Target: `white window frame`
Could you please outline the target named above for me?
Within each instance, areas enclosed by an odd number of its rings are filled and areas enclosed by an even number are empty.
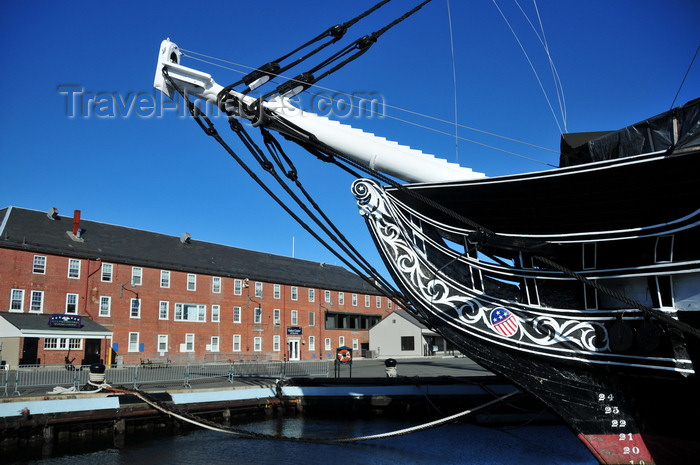
[[[298,324],[298,310],[292,310],[291,313],[290,322],[292,326],[297,326]]]
[[[365,295],[365,307],[370,307],[371,305],[371,299],[370,295]]]
[[[313,288],[309,288],[308,291],[308,301],[311,302],[315,302],[315,289]]]
[[[131,284],[133,287],[140,286],[142,285],[143,277],[143,268],[141,267],[132,267],[131,280]]]
[[[255,297],[263,298],[263,283],[261,282],[255,282]]]
[[[222,278],[217,276],[213,276],[212,279],[212,293],[221,293],[222,289]]]
[[[332,350],[331,338],[330,337],[326,337],[324,341],[324,343],[325,351],[329,351]]]
[[[235,352],[240,352],[241,350],[241,335],[239,334],[234,334],[233,336],[233,340],[232,351]]]
[[[160,288],[170,288],[170,284],[171,274],[169,270],[161,270],[160,273]]]
[[[187,282],[186,289],[189,291],[196,291],[196,284],[197,278],[196,274],[191,273],[187,273]]]
[[[315,312],[313,311],[309,311],[308,314],[308,326],[310,327],[314,327],[315,325]]]
[[[140,319],[141,315],[141,299],[137,298],[131,298],[130,301],[130,318],[139,319]]]
[[[344,305],[344,292],[338,292],[338,305]]]
[[[78,310],[79,294],[75,293],[67,293],[66,296],[65,314],[78,314]],[[73,312],[69,311],[69,307],[72,305],[75,307]]]
[[[240,324],[242,321],[242,307],[238,306],[234,306],[233,309],[233,323],[236,324]]]
[[[30,293],[29,309],[27,310],[31,313],[43,313],[44,297],[44,291],[35,290],[31,290]],[[35,303],[38,302],[38,308],[35,308]],[[35,299],[35,296],[39,297]]]
[[[139,336],[139,332],[129,332],[128,335],[128,352],[140,352]]]
[[[331,291],[327,290],[325,290],[324,293],[324,302],[327,303],[331,303]]]
[[[175,303],[174,308],[174,321],[206,323],[206,305],[201,304],[183,303]]]
[[[48,337],[44,339],[43,350],[82,350],[82,339],[78,338],[65,338]]]
[[[358,306],[358,295],[355,293],[353,293],[351,298],[352,306],[354,307]]]
[[[98,312],[98,316],[103,317],[111,317],[111,296],[100,296]]]
[[[253,351],[256,352],[262,352],[262,346],[263,342],[262,340],[263,338],[261,336],[257,336],[253,338]]]
[[[169,336],[166,334],[159,334],[157,337],[157,349],[158,353],[163,354],[168,352],[168,340]]]
[[[254,310],[254,324],[262,324],[263,316],[263,311],[262,307],[255,307]]]
[[[339,336],[338,341],[339,339],[339,347],[345,346],[345,337],[343,336]]]
[[[280,335],[273,335],[273,352],[279,352],[281,349],[281,340]]]
[[[381,308],[382,306],[381,300],[381,296],[376,296],[376,308]]]
[[[291,300],[293,301],[297,301],[298,299],[298,287],[296,286],[291,286]]]
[[[273,309],[273,324],[275,325],[279,325],[281,322],[281,310],[279,309]]]
[[[46,270],[47,258],[46,256],[38,255],[34,255],[33,260],[32,266],[32,270],[33,274],[46,274]]]
[[[359,349],[359,339],[357,338],[353,338],[352,341],[352,347],[354,351],[358,351]]]
[[[234,295],[242,295],[242,290],[243,286],[242,281],[241,279],[234,279]]]
[[[220,305],[212,305],[211,308],[211,321],[214,322],[220,322]]]
[[[24,303],[25,289],[10,289],[10,303],[9,312],[24,312]]]
[[[309,336],[308,339],[308,350],[310,351],[314,351],[315,349],[315,336]]]
[[[168,320],[169,318],[169,301],[160,301],[159,304],[159,320]]]
[[[68,273],[67,277],[70,279],[80,279],[81,265],[80,260],[72,258],[68,260]]]
[[[184,352],[191,353],[195,352],[195,334],[193,333],[187,333],[183,336],[185,336],[185,341],[180,347],[180,352]]]
[[[112,282],[113,280],[113,276],[114,268],[113,264],[109,263],[102,263],[101,268],[101,281],[104,282]]]
[[[210,352],[220,352],[220,337],[218,336],[211,336],[210,340],[209,349]]]
[[[279,299],[281,298],[281,285],[279,284],[274,284],[273,289],[273,298],[278,300]]]

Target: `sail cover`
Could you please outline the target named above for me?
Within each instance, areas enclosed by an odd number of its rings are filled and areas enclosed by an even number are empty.
[[[632,156],[645,153],[668,150],[674,154],[700,145],[700,97],[684,105],[617,131],[592,133],[574,133],[562,135],[560,163],[561,167]]]

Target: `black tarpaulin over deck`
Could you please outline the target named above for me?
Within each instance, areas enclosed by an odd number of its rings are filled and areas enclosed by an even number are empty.
[[[627,157],[640,154],[664,150],[668,150],[672,153],[678,153],[690,148],[700,146],[700,99],[696,99],[682,106],[632,125],[617,131],[608,132],[562,134],[561,143],[560,167]]]

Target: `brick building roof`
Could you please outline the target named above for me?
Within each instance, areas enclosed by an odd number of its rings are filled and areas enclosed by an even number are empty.
[[[363,279],[342,267],[194,240],[184,244],[179,237],[80,219],[81,241],[72,240],[73,217],[57,215],[54,220],[45,212],[14,207],[0,208],[0,247],[85,259],[99,259],[106,262],[228,277],[343,291],[374,294],[379,293]]]

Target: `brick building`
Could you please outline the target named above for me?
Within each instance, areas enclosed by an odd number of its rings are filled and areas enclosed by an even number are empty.
[[[80,211],[66,218],[53,209],[46,212],[10,207],[0,209],[0,296],[7,296],[0,303],[0,357],[6,364],[61,363],[67,358],[78,363],[139,363],[142,359],[167,358],[174,362],[252,358],[282,360],[333,358],[337,347],[347,345],[356,350],[356,357],[368,348],[369,329],[392,310],[392,303],[361,278],[341,267],[198,241],[187,234],[177,237],[80,219]]]

